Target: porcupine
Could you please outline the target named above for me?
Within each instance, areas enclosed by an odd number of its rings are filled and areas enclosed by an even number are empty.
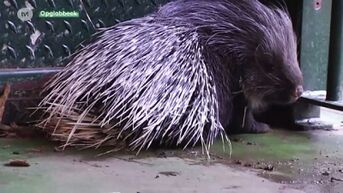
[[[280,8],[268,7],[257,0],[176,0],[161,7],[155,12],[147,16],[126,21],[100,30],[95,36],[94,40],[75,54],[63,70],[52,79],[46,88],[47,94],[40,104],[49,116],[43,121],[44,125],[51,123],[55,126],[54,133],[58,128],[59,121],[77,115],[75,126],[71,130],[65,145],[69,145],[74,133],[78,132],[78,125],[82,125],[86,118],[93,117],[90,122],[106,130],[106,135],[97,145],[104,143],[108,140],[121,137],[134,149],[148,148],[152,143],[169,143],[186,146],[201,143],[207,152],[216,137],[227,139],[227,132],[264,132],[270,129],[268,125],[255,121],[253,113],[264,109],[271,104],[287,104],[296,101],[302,93],[302,76],[297,59],[297,44],[291,21],[287,12]],[[51,121],[57,117],[58,121]]]

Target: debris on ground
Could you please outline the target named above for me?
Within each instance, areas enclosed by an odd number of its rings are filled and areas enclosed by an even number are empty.
[[[262,170],[269,171],[273,171],[274,170],[274,166],[270,164],[269,164],[261,169],[264,169]]]
[[[250,167],[254,166],[250,163],[246,163],[242,165],[245,167]]]
[[[166,152],[161,152],[159,153],[158,153],[157,157],[162,158],[167,158],[167,156]]]
[[[254,163],[244,162],[240,160],[234,160],[234,162],[232,163],[246,167],[254,168],[255,169],[259,169],[267,171],[272,171],[274,170],[274,166],[270,164],[262,163],[258,161],[259,162]]]
[[[233,138],[232,141],[235,142],[241,142],[243,140],[240,138]]]
[[[256,143],[252,142],[247,142],[246,145],[256,145]]]
[[[322,175],[327,176],[331,175],[330,174],[330,172],[326,171],[325,170],[322,174]]]
[[[343,182],[343,179],[339,178],[331,177],[330,181],[333,182],[338,181],[339,182]]]
[[[10,160],[9,162],[4,164],[5,166],[14,167],[28,167],[31,165],[25,160]]]
[[[171,171],[161,171],[163,172],[159,172],[159,174],[167,176],[177,176],[181,174],[179,172]]]
[[[102,166],[96,163],[94,164],[89,164],[94,167],[101,168]]]

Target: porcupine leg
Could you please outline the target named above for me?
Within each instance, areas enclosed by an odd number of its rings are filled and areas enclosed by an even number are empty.
[[[260,122],[256,121],[252,111],[246,104],[246,102],[243,96],[239,95],[235,97],[234,98],[234,102],[233,100],[234,106],[232,120],[228,128],[228,133],[232,134],[241,133],[265,133],[271,130],[270,126],[267,124]]]
[[[253,114],[249,108],[248,107],[244,107],[244,111],[243,116],[241,122],[242,123],[240,127],[242,132],[245,133],[264,133],[270,131],[271,129],[269,125],[261,122],[256,121]]]

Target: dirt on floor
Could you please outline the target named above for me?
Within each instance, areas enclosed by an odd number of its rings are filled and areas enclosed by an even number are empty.
[[[212,192],[219,193],[223,192],[266,193],[290,193],[294,192],[325,193],[339,193],[343,192],[343,132],[338,130],[326,131],[306,131],[300,132],[276,130],[270,133],[259,135],[237,135],[231,137],[232,151],[230,156],[228,145],[224,145],[226,151],[223,150],[223,144],[219,141],[213,145],[210,160],[202,153],[200,148],[187,149],[183,151],[179,149],[153,149],[136,155],[131,152],[124,151],[98,156],[107,149],[81,151],[73,149],[69,149],[63,152],[56,151],[55,145],[42,139],[0,138],[0,193],[30,192],[71,193],[109,193],[118,192],[125,193],[198,192]]]

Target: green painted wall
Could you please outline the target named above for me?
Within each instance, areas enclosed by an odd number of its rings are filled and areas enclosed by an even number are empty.
[[[305,82],[305,90],[325,90],[326,88],[328,57],[329,42],[330,32],[331,10],[332,0],[324,0],[320,1],[316,0],[303,0],[303,12],[301,46],[301,55],[300,60]],[[318,2],[322,4],[320,9],[316,9],[316,3]]]

